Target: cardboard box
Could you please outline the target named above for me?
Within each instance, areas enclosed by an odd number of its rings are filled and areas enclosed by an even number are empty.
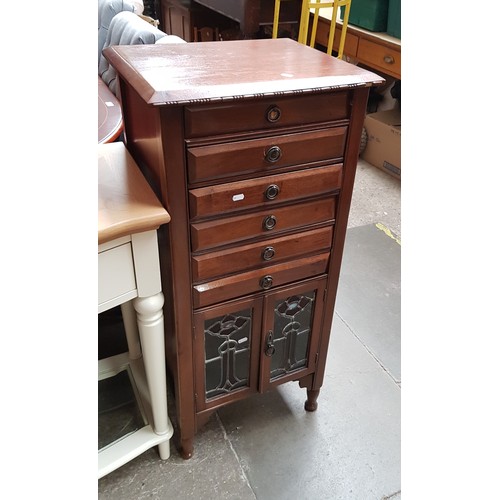
[[[401,114],[400,109],[395,109],[391,110],[381,111],[366,115],[364,124],[367,134],[367,142],[366,147],[361,156],[362,159],[379,168],[399,179],[401,178]]]

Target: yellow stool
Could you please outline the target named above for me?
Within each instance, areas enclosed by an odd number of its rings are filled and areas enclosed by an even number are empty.
[[[342,59],[347,29],[348,20],[351,4],[351,0],[335,0],[331,1],[319,0],[313,1],[303,0],[302,4],[300,21],[298,39],[298,43],[307,44],[309,25],[310,13],[314,12],[314,16],[312,26],[309,45],[314,48],[318,22],[319,12],[322,9],[333,9],[331,14],[330,29],[327,50],[328,55],[332,54],[336,23],[339,7],[345,6],[345,10],[343,18],[341,34],[337,58]],[[275,0],[275,5],[272,38],[277,38],[279,17],[281,0]]]

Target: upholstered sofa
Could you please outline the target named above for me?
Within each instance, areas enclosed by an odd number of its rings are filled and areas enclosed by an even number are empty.
[[[106,39],[102,47],[101,51],[105,48],[112,45],[124,45],[155,44],[161,40],[161,43],[187,43],[180,37],[173,35],[168,35],[143,19],[131,11],[122,11],[114,16],[109,26]],[[114,69],[101,53],[99,62],[98,71],[99,75],[116,96],[116,73]]]
[[[109,27],[114,16],[120,12],[126,11],[133,12],[136,14],[142,14],[144,10],[143,0],[98,0],[98,65],[100,60],[100,56],[109,30]]]

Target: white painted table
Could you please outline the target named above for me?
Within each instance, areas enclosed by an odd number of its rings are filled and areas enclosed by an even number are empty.
[[[167,412],[166,370],[164,348],[163,296],[161,286],[157,234],[156,230],[161,225],[170,221],[170,217],[156,197],[123,143],[98,144],[99,171],[98,284],[98,314],[120,304],[122,313],[129,352],[99,360],[99,380],[114,376],[127,369],[144,418],[144,427],[99,450],[98,463],[98,478],[106,475],[157,444],[161,459],[168,459],[170,455],[170,439],[174,431]]]

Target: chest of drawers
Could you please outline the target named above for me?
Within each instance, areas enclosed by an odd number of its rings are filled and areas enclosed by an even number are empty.
[[[254,393],[263,392],[283,382],[296,381],[307,390],[306,410],[314,411],[322,384],[362,127],[370,86],[382,83],[381,77],[288,39],[271,39],[154,46],[118,46],[107,49],[104,53],[119,75],[127,146],[172,218],[160,234],[160,252],[165,308],[166,362],[175,389],[176,427],[175,439],[184,458],[192,456],[195,433],[217,408]]]

